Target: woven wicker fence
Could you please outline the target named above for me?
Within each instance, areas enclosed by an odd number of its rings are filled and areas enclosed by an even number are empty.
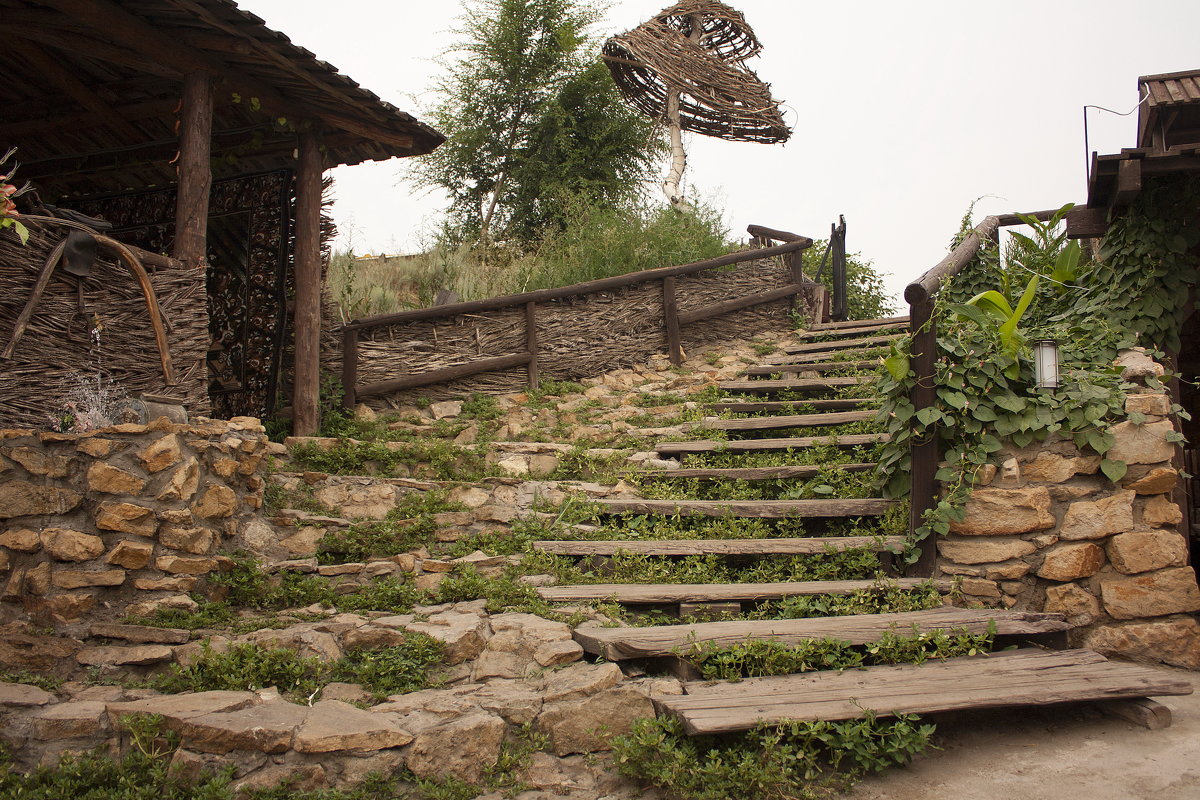
[[[560,380],[588,377],[643,361],[653,354],[665,352],[678,364],[684,351],[789,325],[793,306],[811,317],[821,315],[824,288],[802,276],[799,258],[812,239],[752,226],[758,247],[690,265],[654,269],[577,285],[356,320],[342,327],[341,365],[347,405],[361,401],[378,408],[405,406],[418,396],[437,398],[457,396],[474,391],[497,392],[514,391],[545,378]],[[783,245],[764,247],[779,239]]]

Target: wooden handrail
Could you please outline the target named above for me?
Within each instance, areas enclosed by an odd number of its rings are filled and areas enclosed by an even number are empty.
[[[934,312],[935,298],[947,279],[957,275],[976,255],[985,239],[998,241],[999,228],[1024,223],[1016,214],[988,216],[958,245],[941,261],[905,288],[904,297],[910,305],[910,330],[912,337],[910,365],[917,378],[909,398],[916,411],[935,405],[936,397],[937,327]],[[913,437],[911,447],[910,534],[922,525],[924,514],[936,504],[937,490],[935,477],[940,455],[935,430],[927,430],[925,437]],[[922,548],[920,558],[914,566],[914,573],[924,576],[932,576],[936,562],[936,545],[931,541]],[[1049,210],[1028,214],[1042,222],[1048,220],[1057,212]]]
[[[409,311],[375,316],[351,321],[344,326],[345,330],[363,329],[417,321],[477,313],[533,303],[553,301],[579,295],[618,289],[641,283],[691,274],[708,269],[795,252],[811,246],[813,240],[804,236],[775,247],[754,249],[678,266],[655,268],[566,286]]]

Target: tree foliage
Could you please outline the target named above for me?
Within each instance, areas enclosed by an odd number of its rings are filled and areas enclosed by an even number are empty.
[[[564,199],[579,196],[606,207],[638,195],[664,147],[652,121],[643,119],[624,105],[597,55],[597,47],[587,30],[600,17],[598,7],[579,0],[467,0],[458,33],[463,39],[448,55],[455,55],[438,87],[441,99],[428,116],[447,137],[446,144],[414,163],[412,177],[420,185],[444,189],[451,196],[444,233],[449,242],[538,241],[546,231],[562,227]]]
[[[866,259],[859,253],[846,253],[846,277],[848,300],[848,314],[850,319],[870,319],[887,317],[896,312],[897,307],[893,297],[889,295],[884,285],[882,276],[872,261]],[[819,270],[829,242],[823,239],[814,241],[814,245],[804,251],[803,264],[805,274],[814,277]],[[828,291],[833,292],[832,265],[826,262],[821,278]]]

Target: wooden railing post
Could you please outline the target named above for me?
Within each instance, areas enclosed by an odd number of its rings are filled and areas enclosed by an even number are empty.
[[[916,411],[933,406],[936,400],[936,377],[937,343],[936,320],[933,314],[934,302],[931,298],[910,306],[910,329],[912,336],[911,367],[917,377],[910,398]],[[911,448],[910,532],[922,526],[924,513],[937,504],[935,476],[938,468],[939,453],[938,439],[935,427],[929,426],[921,437],[914,439]],[[914,566],[914,573],[919,576],[932,576],[936,562],[936,539],[932,537],[922,542],[920,559]],[[914,416],[913,425],[918,424]]]
[[[681,365],[682,358],[681,334],[676,295],[676,281],[674,276],[670,276],[663,279],[663,303],[667,342],[668,354],[671,364],[675,366]]]
[[[358,371],[358,342],[359,334],[357,329],[343,329],[343,360],[342,365],[343,407],[347,409],[353,409],[357,402],[356,390]]]
[[[539,384],[538,337],[536,323],[536,302],[527,302],[525,306],[526,343],[530,359],[527,366],[528,374],[528,382],[531,390],[536,390]]]

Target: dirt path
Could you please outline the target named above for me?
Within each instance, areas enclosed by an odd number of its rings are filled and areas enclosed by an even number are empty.
[[[936,741],[942,748],[906,767],[865,781],[847,796],[848,800],[928,800],[933,797],[973,800],[1198,800],[1200,796],[1200,673],[1163,668],[1191,681],[1197,693],[1183,697],[1158,698],[1174,712],[1174,725],[1162,731],[1149,731],[1086,708],[1019,710],[960,714],[940,722]]]

